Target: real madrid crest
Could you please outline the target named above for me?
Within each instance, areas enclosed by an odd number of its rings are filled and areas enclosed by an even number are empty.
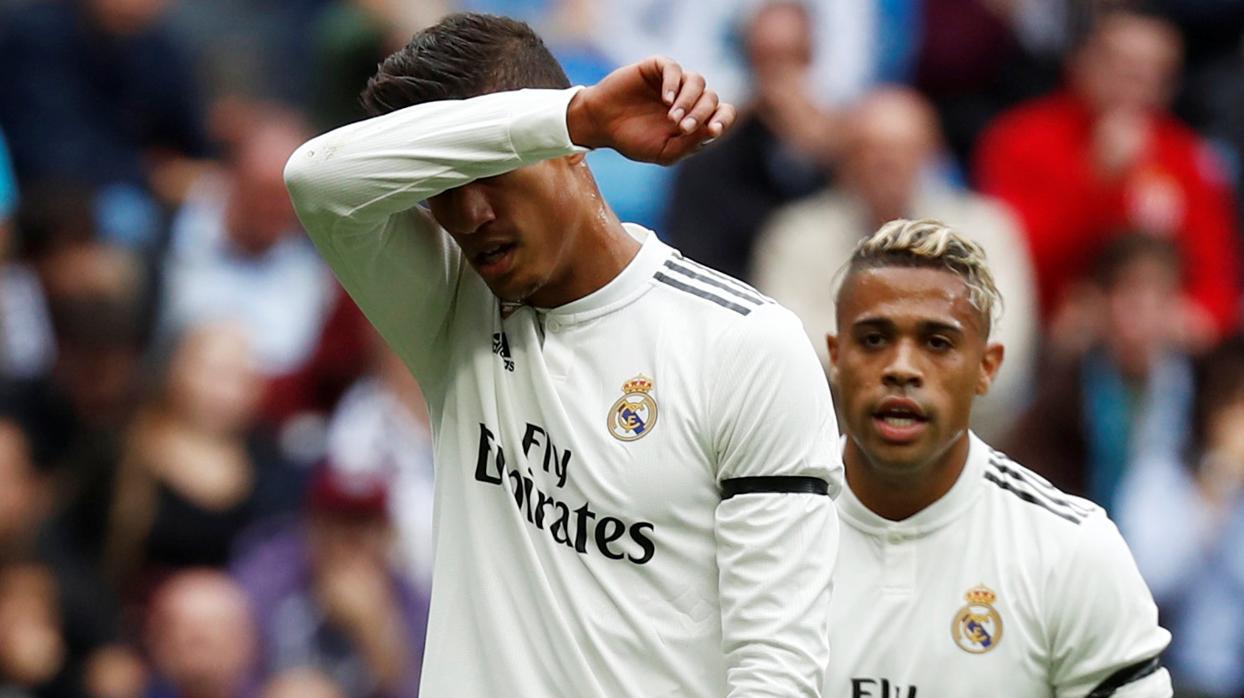
[[[650,394],[654,386],[654,380],[640,374],[622,384],[622,390],[624,395],[613,404],[608,415],[607,423],[610,433],[616,438],[623,441],[633,441],[649,434],[655,425],[658,415],[657,403]]]
[[[967,591],[964,597],[968,603],[955,614],[951,628],[952,637],[957,645],[964,651],[975,654],[985,653],[993,649],[1000,643],[1003,633],[1003,624],[1000,615],[993,605],[997,599],[996,593],[981,584]]]

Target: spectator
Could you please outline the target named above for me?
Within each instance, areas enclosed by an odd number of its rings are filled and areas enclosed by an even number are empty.
[[[776,211],[757,242],[753,278],[759,288],[799,315],[824,365],[828,366],[826,335],[835,331],[834,278],[850,257],[857,242],[891,219],[925,216],[937,218],[968,234],[985,248],[1007,309],[991,336],[1007,348],[1001,372],[983,404],[991,407],[974,411],[974,427],[986,438],[1001,438],[1011,423],[1009,418],[1028,395],[1035,352],[1035,292],[1032,269],[1016,223],[1009,211],[998,203],[952,187],[932,176],[940,142],[935,114],[918,94],[900,87],[877,90],[851,109],[845,120],[840,185]]]
[[[383,343],[374,331],[368,331],[372,341],[372,370],[346,393],[329,423],[328,436],[328,457],[337,469],[348,473],[392,478],[393,490],[389,510],[399,535],[398,543],[413,580],[424,590],[431,587],[433,537],[432,531],[433,481],[431,431],[426,404],[417,382],[396,354]]]
[[[13,691],[21,697],[23,688],[31,695],[58,690],[55,681],[63,668],[66,652],[65,643],[60,631],[61,625],[55,579],[47,569],[37,564],[0,565],[0,692]]]
[[[392,531],[388,513],[389,485],[383,477],[368,473],[356,474],[320,468],[309,493],[309,515],[305,525],[282,526],[258,536],[251,547],[242,551],[232,567],[257,611],[264,652],[262,671],[269,675],[300,666],[315,666],[326,672],[354,698],[374,696],[416,696],[426,619],[426,596],[417,592],[388,560]]]
[[[785,1],[765,4],[754,16],[744,32],[747,52],[757,87],[755,99],[723,142],[683,164],[677,172],[669,220],[666,226],[672,243],[697,261],[733,276],[744,277],[750,265],[753,241],[768,215],[778,206],[813,192],[824,185],[828,166],[836,151],[834,120],[813,103],[807,80],[816,44],[809,28],[807,10],[798,2]]]
[[[158,216],[149,191],[192,160],[206,155],[206,136],[190,59],[162,23],[166,0],[51,0],[13,5],[0,18],[0,114],[0,125],[6,130],[18,176],[26,183],[51,180],[83,182],[98,190],[99,219],[106,224],[104,232],[130,238],[127,242],[150,244],[157,232]]]
[[[1217,349],[1203,364],[1196,401],[1195,445],[1184,454],[1142,454],[1122,485],[1119,497],[1119,526],[1135,553],[1138,564],[1173,632],[1172,644],[1166,655],[1178,688],[1211,698],[1234,698],[1244,693],[1244,631],[1239,622],[1244,616],[1244,341],[1238,338]]]
[[[1181,316],[1189,343],[1202,347],[1237,326],[1240,289],[1239,248],[1232,191],[1223,167],[1203,140],[1172,117],[1167,110],[1180,61],[1181,45],[1177,30],[1159,18],[1118,7],[1103,13],[1069,62],[1067,89],[1004,114],[984,136],[977,151],[976,174],[983,189],[1013,204],[1023,220],[1037,271],[1042,315],[1048,320],[1060,314],[1069,284],[1086,273],[1091,260],[1119,230],[1139,231],[1176,240],[1185,265],[1185,291],[1192,302]]]
[[[54,506],[62,511],[66,535],[93,561],[99,553],[122,436],[135,404],[143,338],[141,312],[142,274],[134,258],[125,251],[91,242],[69,244],[38,263],[49,295],[57,351],[51,374],[46,380],[33,382],[13,396],[14,414],[30,435],[36,464],[56,478]]]
[[[52,516],[48,479],[35,470],[24,434],[14,423],[0,420],[0,569],[7,564],[50,576],[46,586],[40,581],[39,588],[54,596],[55,613],[45,613],[38,617],[57,623],[56,632],[62,658],[56,683],[57,690],[69,690],[83,662],[96,662],[95,652],[118,638],[121,629],[115,601],[92,566],[65,534],[61,522]],[[13,650],[21,656],[28,656],[26,650],[19,650],[24,638],[12,637],[0,641],[19,643]],[[21,589],[30,591],[32,578],[23,573]],[[19,627],[9,629],[15,633],[26,632]],[[21,618],[28,620],[33,617],[22,613]]]
[[[84,684],[90,698],[142,698],[150,681],[147,668],[137,653],[127,647],[119,645],[113,645],[102,648],[93,654],[84,672]]]
[[[257,112],[233,146],[223,173],[206,175],[197,182],[175,219],[164,278],[165,286],[159,334],[165,338],[202,322],[224,320],[238,323],[246,330],[262,375],[272,377],[296,371],[313,353],[322,327],[336,297],[333,282],[309,241],[301,232],[283,182],[284,163],[306,134],[300,120],[278,112]]]
[[[1191,417],[1193,386],[1192,362],[1177,347],[1173,328],[1179,324],[1179,257],[1171,242],[1136,234],[1114,239],[1099,258],[1095,286],[1081,302],[1086,328],[1095,328],[1087,349],[1044,370],[1035,402],[1020,421],[1006,451],[1049,478],[1064,491],[1087,497],[1113,512],[1120,483],[1139,457],[1175,459],[1183,451]]]
[[[146,698],[239,698],[249,694],[248,677],[256,659],[257,639],[246,596],[229,577],[219,572],[207,570],[193,570],[180,573],[163,584],[153,598],[146,636],[156,674]]]
[[[264,688],[259,698],[348,698],[339,686],[328,677],[315,669],[303,668],[288,671],[274,677]]]
[[[253,427],[258,385],[247,340],[241,331],[225,325],[205,325],[188,332],[175,347],[162,381],[139,411],[130,430],[113,497],[105,557],[110,575],[138,601],[147,589],[143,585],[178,567],[224,564],[228,559],[232,542],[242,529],[261,515],[282,511],[282,499],[297,503],[299,479],[275,454],[275,446]]]

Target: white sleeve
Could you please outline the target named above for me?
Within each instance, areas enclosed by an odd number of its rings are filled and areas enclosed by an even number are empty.
[[[738,323],[719,345],[720,366],[707,374],[714,383],[711,412],[720,484],[741,478],[780,478],[753,482],[826,483],[829,495],[771,491],[731,495],[718,505],[715,524],[722,630],[729,696],[820,696],[828,660],[828,608],[838,545],[838,521],[833,500],[842,486],[836,424],[826,379],[797,320],[779,306],[766,306]]]
[[[459,280],[466,268],[457,246],[417,204],[444,191],[484,177],[494,176],[546,159],[584,151],[570,141],[565,117],[567,107],[577,88],[562,90],[524,90],[491,94],[470,99],[425,103],[345,126],[315,138],[298,148],[285,167],[285,180],[299,218],[319,250],[351,296],[388,342],[427,387],[431,387],[448,355],[444,346]]]
[[[1051,646],[1051,680],[1057,698],[1107,697],[1168,698],[1173,694],[1169,673],[1160,666],[1159,656],[1169,643],[1171,635],[1158,625],[1158,610],[1120,533],[1102,511],[1096,512],[1080,524],[1084,528],[1064,563],[1051,573],[1044,600]]]

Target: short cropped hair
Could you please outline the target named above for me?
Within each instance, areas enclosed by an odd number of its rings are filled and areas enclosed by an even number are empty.
[[[932,219],[907,220],[898,218],[885,224],[873,234],[858,243],[846,267],[846,278],[861,270],[890,267],[945,269],[961,278],[967,289],[969,302],[982,316],[986,337],[1001,315],[1003,301],[987,263],[985,252],[978,244],[940,221]]]
[[[371,117],[425,102],[464,99],[490,93],[527,88],[560,89],[570,87],[569,78],[540,38],[525,22],[483,13],[455,13],[416,33],[407,45],[384,60],[361,94],[362,106]]]

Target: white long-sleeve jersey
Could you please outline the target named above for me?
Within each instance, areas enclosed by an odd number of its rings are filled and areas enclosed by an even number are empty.
[[[831,617],[832,654],[824,696],[837,698],[1170,698],[1170,676],[1158,661],[1171,636],[1158,625],[1156,607],[1120,534],[1103,510],[1087,500],[1063,494],[1039,476],[1008,459],[973,435],[965,468],[951,490],[931,506],[903,521],[889,521],[873,513],[846,488],[839,500],[843,526]]]
[[[825,379],[795,316],[741,283],[691,262],[640,227],[626,226],[642,248],[617,278],[586,297],[547,311],[525,306],[506,314],[451,240],[417,204],[441,191],[545,159],[580,152],[570,141],[564,114],[574,91],[526,90],[416,106],[347,126],[309,141],[292,156],[285,174],[299,217],[344,286],[421,383],[432,415],[437,466],[435,508],[436,553],[422,691],[428,697],[819,696],[828,659],[828,604],[838,529],[832,497],[805,493],[721,494],[726,479],[773,476],[824,481],[833,496],[842,482],[836,425]]]

